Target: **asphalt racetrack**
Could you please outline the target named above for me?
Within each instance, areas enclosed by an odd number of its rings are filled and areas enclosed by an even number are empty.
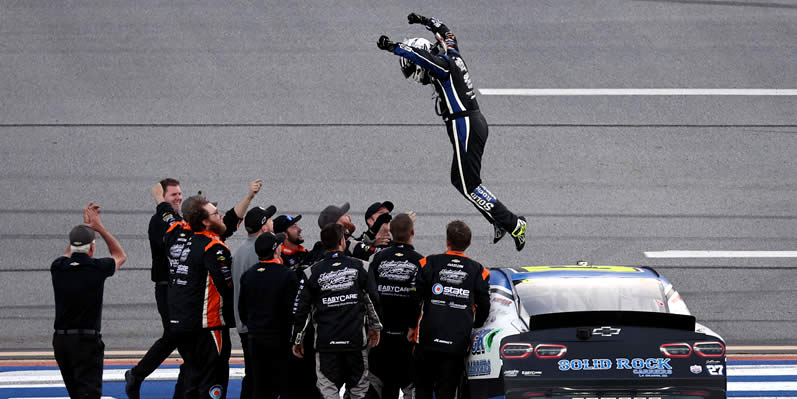
[[[405,22],[409,11],[441,17],[455,33],[477,89],[584,88],[797,89],[797,5],[791,1],[652,0],[622,1],[497,1],[465,7],[461,2],[428,3],[403,0],[380,7],[369,1],[314,2],[116,1],[7,1],[0,3],[0,313],[1,350],[49,350],[54,312],[49,264],[65,251],[67,231],[81,220],[81,208],[91,200],[101,204],[105,223],[128,253],[128,264],[106,283],[102,330],[107,350],[146,350],[162,331],[154,302],[146,228],[155,206],[148,189],[166,175],[180,179],[186,195],[201,190],[227,210],[243,196],[251,179],[262,178],[267,183],[252,205],[276,205],[280,213],[300,214],[308,245],[318,239],[317,215],[324,206],[350,201],[356,226],[362,230],[364,209],[373,201],[392,200],[400,211],[417,211],[416,246],[423,255],[445,250],[445,223],[463,218],[475,231],[470,256],[489,266],[571,264],[582,259],[597,264],[650,265],[671,279],[699,320],[723,335],[729,345],[797,345],[793,257],[652,258],[645,251],[791,251],[797,238],[797,99],[794,95],[538,96],[478,95],[481,108],[491,127],[483,162],[483,181],[507,206],[530,220],[527,249],[517,254],[510,239],[491,245],[492,229],[449,183],[451,148],[442,123],[433,111],[432,88],[415,85],[401,77],[396,57],[377,49],[375,42],[382,33],[396,40],[430,34]],[[243,229],[229,242],[234,251],[244,238]]]

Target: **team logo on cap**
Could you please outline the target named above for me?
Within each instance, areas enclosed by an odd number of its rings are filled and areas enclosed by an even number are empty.
[[[443,291],[444,290],[443,286],[439,283],[435,283],[432,288],[432,292],[436,295],[440,295]]]
[[[215,399],[219,399],[222,397],[223,391],[223,387],[220,385],[213,385],[209,390],[209,394],[211,398]]]

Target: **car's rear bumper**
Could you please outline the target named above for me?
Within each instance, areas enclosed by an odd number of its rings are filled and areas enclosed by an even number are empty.
[[[525,399],[537,397],[548,399],[577,399],[637,399],[641,398],[650,399],[680,399],[684,398],[697,399],[726,399],[726,383],[724,379],[698,379],[640,378],[632,380],[606,380],[602,381],[590,380],[543,380],[536,378],[514,378],[505,380],[505,391],[507,399],[521,398]]]

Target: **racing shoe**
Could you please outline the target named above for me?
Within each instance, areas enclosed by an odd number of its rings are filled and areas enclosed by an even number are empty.
[[[125,379],[125,391],[129,399],[140,399],[140,388],[142,381],[137,378],[132,374],[131,370],[127,370],[124,375]]]
[[[505,235],[507,231],[496,224],[493,224],[494,230],[493,244],[495,244],[501,240]]]
[[[518,219],[517,224],[515,228],[511,234],[514,240],[517,251],[521,251],[525,246],[526,238],[527,223],[525,217],[521,216]]]

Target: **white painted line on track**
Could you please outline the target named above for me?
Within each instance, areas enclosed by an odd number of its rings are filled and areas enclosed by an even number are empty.
[[[535,89],[523,88],[513,88],[501,89],[488,88],[479,90],[480,94],[487,96],[797,96],[797,89],[774,89],[752,88],[741,89],[721,88],[717,89],[701,88],[539,88]]]
[[[793,366],[771,365],[762,366],[732,366],[727,368],[727,376],[793,376],[797,375],[797,367]]]
[[[763,392],[772,391],[793,391],[797,389],[797,382],[789,381],[785,381],[773,382],[769,381],[755,382],[737,382],[727,381],[727,391],[759,391]]]
[[[703,250],[667,250],[665,251],[646,251],[644,253],[647,258],[792,258],[797,257],[797,251],[725,251]]]

